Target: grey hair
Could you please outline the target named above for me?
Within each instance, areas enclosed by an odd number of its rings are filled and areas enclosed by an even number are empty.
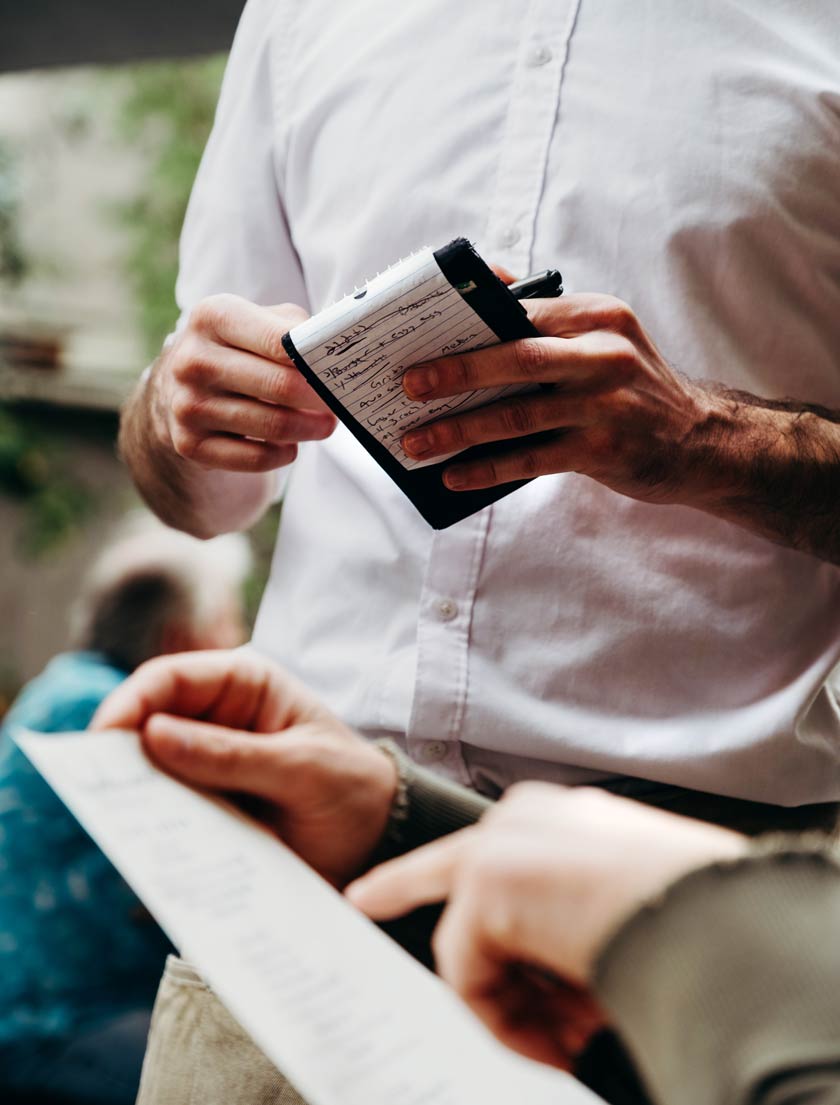
[[[71,615],[71,639],[74,647],[101,653],[127,673],[163,651],[167,631],[175,627],[197,637],[235,596],[250,569],[251,557],[247,539],[239,535],[228,535],[204,542],[167,528],[146,516],[131,519],[120,536],[106,547],[86,577]]]

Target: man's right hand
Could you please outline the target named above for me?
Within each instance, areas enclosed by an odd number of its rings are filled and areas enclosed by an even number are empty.
[[[303,308],[290,304],[263,308],[237,296],[225,294],[208,297],[194,307],[183,330],[155,367],[150,380],[152,426],[156,437],[179,457],[209,469],[247,473],[266,472],[292,463],[300,442],[327,438],[335,428],[336,420],[293,365],[283,349],[281,338],[288,330],[308,317]]]
[[[390,920],[425,904],[448,902],[433,939],[437,970],[504,1043],[534,1059],[568,1068],[605,1017],[590,991],[596,960],[609,939],[645,902],[657,899],[668,885],[697,867],[739,859],[748,849],[746,838],[724,829],[670,814],[591,788],[570,789],[535,782],[516,784],[476,825],[433,842],[373,870],[348,889],[349,899],[376,921]]]
[[[391,758],[342,723],[301,684],[273,663],[248,650],[216,651],[161,656],[142,665],[101,704],[90,728],[139,730],[147,753],[161,767],[192,785],[250,796],[249,808],[320,874],[340,888],[367,866],[386,828],[397,784],[397,770]]]

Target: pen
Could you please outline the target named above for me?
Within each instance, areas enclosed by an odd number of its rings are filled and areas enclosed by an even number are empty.
[[[563,294],[562,274],[557,269],[549,269],[532,275],[508,285],[508,289],[517,300],[543,298],[556,298]],[[551,390],[552,384],[539,384],[541,390]]]
[[[508,290],[519,300],[537,298],[551,298],[560,296],[563,292],[563,282],[561,273],[555,269],[550,269],[532,275],[508,285]]]

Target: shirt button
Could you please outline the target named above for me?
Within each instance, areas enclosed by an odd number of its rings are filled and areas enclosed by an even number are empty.
[[[530,53],[527,60],[530,67],[539,67],[545,65],[552,59],[553,55],[551,49],[544,45],[534,48]]]
[[[443,599],[437,605],[437,610],[439,617],[442,621],[450,621],[454,619],[458,612],[458,608],[457,603],[450,599]]]
[[[446,757],[447,751],[447,745],[441,741],[432,741],[424,744],[421,750],[421,757],[424,762],[429,763],[436,763],[441,761]]]
[[[519,241],[521,234],[519,230],[514,227],[510,227],[500,233],[498,239],[499,244],[505,248],[511,247]]]

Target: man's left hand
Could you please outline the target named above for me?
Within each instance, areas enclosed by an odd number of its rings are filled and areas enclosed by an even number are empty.
[[[101,704],[90,727],[96,730],[120,728],[138,730],[147,753],[158,766],[193,786],[249,797],[250,812],[261,819],[322,876],[340,888],[367,866],[386,828],[398,779],[393,759],[338,720],[304,686],[277,665],[247,648],[226,652],[218,650],[161,656],[143,664]]]
[[[428,424],[405,435],[402,446],[412,458],[427,459],[498,441],[499,448],[481,459],[453,462],[444,472],[444,481],[451,490],[471,490],[552,473],[572,471],[588,475],[618,492],[649,502],[670,502],[684,483],[682,444],[724,415],[725,406],[712,394],[672,371],[630,308],[618,299],[601,295],[572,295],[559,300],[534,301],[529,307],[532,320],[542,335],[429,362],[406,371],[402,386],[411,398],[425,401],[499,385],[542,385],[537,391],[498,401],[467,413]]]

